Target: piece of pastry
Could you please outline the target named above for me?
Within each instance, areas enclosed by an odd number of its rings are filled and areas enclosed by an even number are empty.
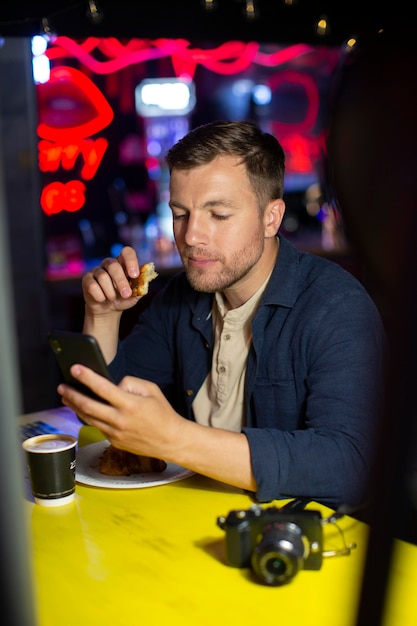
[[[132,296],[142,296],[147,294],[149,290],[149,283],[158,276],[158,274],[155,269],[155,266],[153,262],[149,262],[140,266],[140,275],[136,278],[129,278],[129,283],[131,287],[132,291]]]
[[[161,473],[166,469],[167,465],[165,461],[152,457],[136,454],[119,449],[110,444],[103,452],[98,461],[97,467],[101,474],[112,476],[127,476],[132,474],[155,473]]]

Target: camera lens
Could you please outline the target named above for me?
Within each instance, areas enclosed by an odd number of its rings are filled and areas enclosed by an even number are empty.
[[[274,523],[265,527],[262,532],[252,554],[251,562],[253,570],[260,580],[269,585],[281,585],[290,581],[303,566],[305,550],[305,546],[300,528],[295,524],[291,522],[289,523]]]
[[[281,555],[271,553],[266,555],[264,562],[264,567],[266,571],[270,574],[275,577],[277,576],[281,576],[285,574],[287,570],[287,563],[282,559]]]

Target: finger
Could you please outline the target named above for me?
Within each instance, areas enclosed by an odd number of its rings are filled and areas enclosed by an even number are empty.
[[[119,388],[131,394],[137,395],[145,397],[155,396],[158,392],[158,386],[153,382],[142,379],[135,377],[129,376],[125,376],[119,384]]]
[[[107,417],[107,419],[101,415],[102,407],[106,407],[109,406],[98,400],[94,400],[81,392],[79,392],[72,387],[66,384],[60,384],[57,389],[58,392],[61,396],[61,400],[63,404],[71,409],[85,422],[90,425],[96,425],[101,428],[102,424],[109,424]]]
[[[113,439],[117,439],[118,428],[113,425],[111,415],[109,411],[101,413],[102,407],[108,406],[88,398],[88,403],[83,400],[87,397],[82,394],[77,394],[80,398],[79,402],[74,403],[65,395],[62,396],[62,404],[71,409],[84,423],[97,429],[110,441]],[[96,408],[97,403],[99,406]]]
[[[132,248],[126,247],[128,248],[123,249],[117,260],[109,258],[105,259],[102,263],[102,267],[107,271],[111,278],[117,292],[124,298],[128,298],[132,296],[131,280],[140,274],[140,268],[136,253]],[[137,302],[138,296],[134,296]]]
[[[61,395],[62,403],[67,406],[88,425],[96,427],[109,439],[119,437],[119,432],[123,431],[121,419],[121,412],[110,403],[94,399],[71,386],[66,384],[60,384],[57,389],[58,393]],[[111,386],[117,387],[99,375],[89,370],[93,375],[94,378],[101,378]],[[101,381],[95,385],[94,392],[98,395],[101,391]],[[86,386],[88,376],[85,376],[83,382]],[[89,368],[81,368],[86,370]]]
[[[123,404],[123,393],[116,384],[89,368],[80,364],[76,364],[71,367],[71,375],[78,381],[84,385],[110,405],[117,408]],[[65,396],[75,402],[80,402],[80,395],[83,396],[82,403],[88,405],[88,400],[91,400],[85,394],[81,394],[70,387],[70,391],[66,390]],[[88,411],[89,406],[84,410]]]
[[[58,386],[57,390],[61,397],[63,403],[70,408],[87,423],[93,426],[92,421],[96,422],[96,426],[100,421],[100,430],[102,423],[111,425],[111,419],[112,407],[103,401],[94,399],[82,392],[69,385],[63,383]]]
[[[96,301],[103,302],[104,300],[115,301],[120,297],[120,293],[117,291],[115,283],[112,276],[106,268],[102,266],[98,266],[93,271],[91,277],[87,276],[84,280],[83,284],[89,295],[91,295]],[[125,280],[126,284],[125,287],[129,288],[129,295],[131,295],[131,291],[126,278]],[[122,274],[124,276],[123,271]]]
[[[101,265],[94,273],[96,279],[102,287],[104,292],[110,300],[114,300],[120,295],[124,298],[129,298],[132,294],[132,290],[129,283],[128,276],[126,275],[124,267],[119,259],[111,258],[107,258],[102,261]]]
[[[119,261],[123,267],[127,276],[133,278],[135,278],[139,276],[140,271],[138,258],[135,250],[130,246],[125,246],[121,251],[119,255]]]
[[[98,283],[92,271],[85,274],[82,279],[82,289],[85,297],[91,297],[95,301],[100,303],[105,302],[106,298],[102,288]]]

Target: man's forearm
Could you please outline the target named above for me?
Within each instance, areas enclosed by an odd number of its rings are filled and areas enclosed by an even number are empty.
[[[252,472],[250,452],[248,440],[244,434],[205,426],[186,420],[183,425],[185,431],[181,435],[182,444],[178,445],[178,440],[172,451],[173,461],[204,475],[245,490],[256,492],[257,486]]]
[[[119,336],[119,332],[121,313],[114,312],[110,315],[102,316],[94,316],[86,312],[83,328],[83,333],[91,335],[97,339],[104,357],[107,364],[113,360],[116,354]]]

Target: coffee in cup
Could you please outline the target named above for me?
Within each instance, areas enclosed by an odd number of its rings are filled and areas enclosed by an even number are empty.
[[[69,503],[74,499],[76,478],[75,474],[76,466],[76,449],[77,441],[76,437],[66,434],[46,434],[32,437],[21,443],[25,452],[32,492],[36,503],[46,506],[59,506]]]

